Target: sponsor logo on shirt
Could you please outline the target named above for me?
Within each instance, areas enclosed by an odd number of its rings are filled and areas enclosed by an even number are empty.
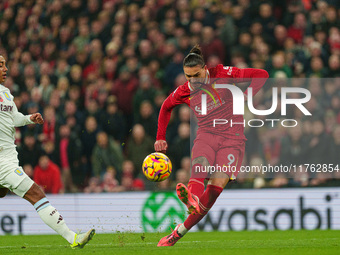
[[[0,95],[0,102],[3,102],[3,99]]]
[[[202,112],[201,108],[199,106],[195,106],[195,111],[201,114]]]
[[[23,174],[23,173],[20,168],[15,169],[14,171],[17,175],[22,176]]]
[[[225,66],[222,68],[228,71],[228,73],[226,74],[231,75],[232,73],[232,69],[234,68],[229,66]]]
[[[225,101],[223,100],[220,102],[213,102],[213,101],[208,103],[207,106],[207,111],[209,111],[219,107],[224,104],[225,104]],[[195,111],[199,113],[200,116],[202,114],[202,110],[201,107],[197,106],[195,106]]]
[[[1,104],[0,105],[0,111],[8,112],[13,110],[13,106],[9,106]]]
[[[4,95],[7,100],[11,101],[11,99],[7,92],[3,92]]]

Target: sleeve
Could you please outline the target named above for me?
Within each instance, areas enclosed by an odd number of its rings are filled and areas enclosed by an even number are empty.
[[[34,122],[30,120],[30,116],[32,115],[23,115],[22,113],[18,112],[18,110],[14,102],[13,105],[13,109],[12,113],[14,122],[14,126],[17,127],[24,126],[28,124],[34,124]]]
[[[238,72],[239,77],[233,77],[236,78],[240,78],[238,82],[243,82],[250,81],[251,83],[248,88],[252,88],[253,92],[252,91],[253,97],[260,90],[265,83],[269,76],[268,72],[266,70],[260,69],[246,68],[244,69],[239,69],[239,74]],[[245,91],[245,95],[248,96],[248,89]]]
[[[171,113],[174,107],[178,105],[184,103],[179,99],[178,95],[180,92],[178,87],[174,92],[169,95],[163,103],[159,114],[158,121],[158,128],[157,133],[156,140],[166,140],[166,131],[171,115]]]

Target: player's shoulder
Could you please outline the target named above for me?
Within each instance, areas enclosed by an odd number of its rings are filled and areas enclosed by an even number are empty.
[[[178,86],[172,93],[172,96],[175,97],[182,97],[190,94],[189,83],[188,81],[182,85]]]
[[[3,85],[1,83],[0,85],[0,91],[4,92],[2,91],[9,92],[9,89]]]
[[[6,97],[12,98],[13,97],[9,89],[3,85],[1,83],[0,86],[0,92],[5,94]]]
[[[209,68],[209,70],[211,77],[230,77],[235,78],[239,77],[240,73],[240,69],[236,67],[232,66],[225,66],[221,64],[218,64],[218,65],[212,68]]]

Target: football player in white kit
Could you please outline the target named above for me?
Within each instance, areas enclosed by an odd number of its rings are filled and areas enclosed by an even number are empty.
[[[34,207],[41,219],[49,226],[69,242],[72,248],[83,248],[92,238],[95,233],[95,229],[90,229],[87,233],[77,234],[68,228],[63,218],[55,208],[50,204],[41,188],[29,177],[25,173],[19,165],[14,136],[15,132],[15,128],[29,124],[43,124],[43,119],[40,113],[35,113],[31,115],[24,115],[18,111],[9,89],[2,85],[6,78],[8,69],[6,66],[6,59],[0,54],[0,197],[4,197],[9,190],[30,202]]]

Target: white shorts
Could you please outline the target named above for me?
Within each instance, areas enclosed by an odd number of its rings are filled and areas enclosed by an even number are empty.
[[[0,153],[0,186],[7,188],[18,196],[23,197],[33,184],[33,180],[29,177],[27,175],[19,164],[16,151],[9,157],[9,155],[5,158],[3,153]]]

